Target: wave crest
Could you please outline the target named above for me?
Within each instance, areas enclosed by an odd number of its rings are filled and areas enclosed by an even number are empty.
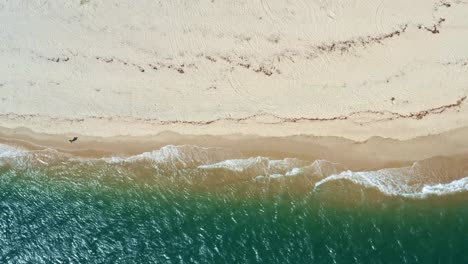
[[[316,183],[314,189],[323,188],[335,182],[348,182],[369,188],[373,188],[378,190],[383,194],[391,196],[418,197],[423,198],[432,195],[444,195],[459,192],[468,191],[468,177],[465,177],[464,164],[456,161],[444,158],[433,158],[427,160],[419,161],[408,167],[385,169],[374,171],[365,171],[355,172],[347,170],[339,174],[332,175]]]
[[[142,161],[149,161],[158,164],[164,164],[176,167],[191,167],[220,161],[228,159],[239,154],[220,148],[215,148],[201,147],[190,145],[182,145],[178,146],[172,145],[168,145],[156,150],[128,157],[118,157],[104,158],[104,160],[109,163],[118,163]]]
[[[352,171],[348,170],[340,164],[325,160],[306,161],[295,158],[275,159],[260,156],[247,158],[243,158],[241,153],[220,148],[185,145],[176,146],[172,145],[165,146],[160,149],[128,157],[113,157],[97,159],[93,158],[79,158],[51,149],[38,150],[30,151],[6,145],[0,143],[0,166],[11,169],[45,168],[53,173],[66,171],[70,173],[79,173],[92,170],[113,171],[128,175],[137,175],[144,174],[146,178],[156,175],[190,176],[193,182],[214,181],[221,179],[226,183],[240,180],[273,181],[278,179],[298,177],[294,181],[300,184],[304,183],[314,189],[332,188],[333,193],[339,192],[342,184],[351,184],[374,189],[387,196],[424,197],[435,195],[442,195],[468,191],[468,165],[466,161],[440,157],[414,162],[411,166],[399,168],[390,168],[372,171]]]
[[[14,147],[2,144],[0,144],[0,158],[13,158],[23,156],[28,153],[26,151],[19,148]]]

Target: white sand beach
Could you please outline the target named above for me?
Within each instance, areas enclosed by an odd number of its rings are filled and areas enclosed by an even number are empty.
[[[397,0],[354,1],[216,0],[178,0],[168,1],[124,0],[107,1],[85,0],[64,1],[54,0],[1,0],[0,8],[0,126],[6,128],[26,127],[35,132],[53,134],[75,134],[106,137],[119,135],[145,136],[167,131],[195,135],[250,134],[268,136],[308,135],[337,136],[360,140],[375,136],[405,139],[448,131],[468,126],[468,5],[466,1],[438,0],[417,0],[412,2]]]

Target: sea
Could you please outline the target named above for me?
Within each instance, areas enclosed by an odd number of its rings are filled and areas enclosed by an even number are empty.
[[[437,157],[413,162],[404,167],[354,171],[331,160],[303,160],[295,158],[275,159],[267,157],[250,157],[220,148],[208,148],[190,145],[168,146],[138,155],[95,158],[78,157],[52,149],[28,150],[7,145],[0,145],[0,263],[314,263],[468,263],[468,163],[457,158]]]

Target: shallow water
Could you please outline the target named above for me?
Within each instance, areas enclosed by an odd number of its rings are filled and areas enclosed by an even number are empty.
[[[345,166],[328,161],[305,161],[296,159],[272,160],[266,157],[243,157],[239,154],[220,149],[209,149],[190,146],[169,146],[156,151],[130,157],[117,157],[102,159],[81,159],[51,150],[27,151],[0,145],[0,263],[468,263],[466,248],[468,241],[468,197],[467,168],[465,162],[446,158],[440,158],[417,162],[411,167],[357,172],[348,171]]]

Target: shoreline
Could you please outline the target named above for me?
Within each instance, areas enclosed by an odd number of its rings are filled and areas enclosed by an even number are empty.
[[[351,169],[357,170],[407,166],[416,161],[441,156],[459,158],[468,158],[468,126],[439,134],[419,137],[407,140],[402,140],[377,137],[372,137],[362,141],[356,141],[340,137],[326,137],[307,135],[299,135],[279,137],[269,137],[254,135],[184,135],[172,132],[163,132],[155,135],[145,136],[128,136],[98,137],[72,134],[80,139],[75,143],[69,143],[70,134],[49,134],[37,133],[25,128],[10,129],[6,128],[0,128],[0,144],[15,146],[31,150],[51,149],[81,157],[95,157],[130,156],[152,151],[168,145],[195,145],[201,147],[217,147],[240,153],[243,158],[247,157],[264,156],[275,158],[285,158],[292,157],[311,161],[322,159],[340,163]]]
[[[410,6],[395,2],[334,2],[310,1],[304,6],[279,0],[271,0],[267,9],[258,2],[195,2],[191,1],[143,3],[125,0],[118,0],[113,4],[96,1],[68,2],[54,0],[45,2],[10,2],[0,5],[0,21],[5,28],[0,33],[0,60],[0,126],[8,128],[27,127],[38,133],[109,137],[123,135],[143,137],[170,131],[181,134],[225,136],[235,134],[281,137],[297,135],[333,136],[362,141],[374,136],[404,140],[432,134],[437,134],[468,126],[468,51],[467,19],[467,3],[458,1],[442,4],[439,0],[427,1],[419,0]]]
[[[48,147],[80,156],[133,155],[171,145],[191,144],[199,146],[217,146],[240,151],[245,156],[295,157],[309,160],[324,159],[344,163],[353,168],[381,168],[439,156],[467,156],[468,132],[468,51],[467,19],[467,3],[456,1],[445,3],[419,0],[410,6],[395,1],[354,3],[313,1],[302,4],[271,0],[267,7],[259,2],[215,1],[138,2],[125,0],[108,3],[95,1],[67,2],[54,0],[45,2],[15,1],[0,5],[0,22],[5,26],[0,35],[4,41],[0,45],[0,104],[0,134],[4,142],[39,149]],[[79,136],[78,142],[70,145],[66,139]]]
[[[154,1],[40,0],[0,0],[0,205],[0,262],[17,263],[75,262],[80,263],[108,262],[143,263],[293,263],[444,262],[468,263],[466,248],[468,228],[468,18],[468,0],[383,1],[187,0]]]

